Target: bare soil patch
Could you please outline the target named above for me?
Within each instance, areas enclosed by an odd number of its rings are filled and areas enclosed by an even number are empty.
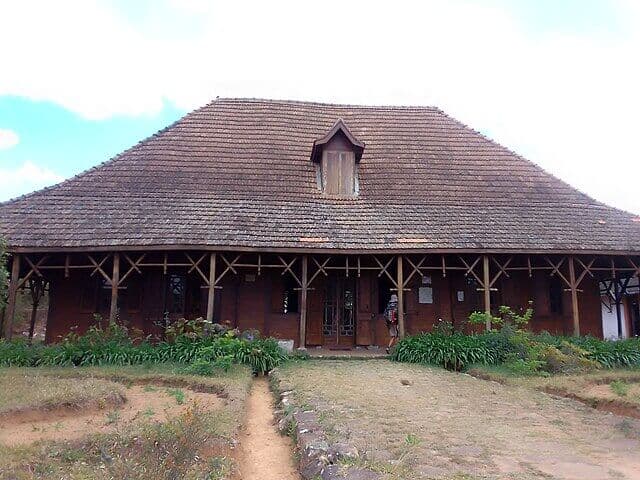
[[[195,403],[202,409],[216,409],[224,406],[224,401],[214,394],[193,391],[185,389],[173,389],[161,386],[145,386],[137,385],[125,390],[119,401],[105,398],[103,402],[94,400],[82,406],[76,405],[72,408],[62,406],[49,409],[25,409],[0,417],[0,443],[9,446],[26,445],[45,440],[72,440],[96,433],[116,433],[122,425],[130,426],[138,422],[165,422],[186,412],[189,407]]]
[[[382,473],[386,479],[580,479],[585,480],[640,479],[640,422],[596,411],[580,403],[520,386],[504,385],[421,365],[401,364],[382,360],[378,361],[310,361],[281,367],[281,378],[293,387],[298,401],[315,409],[327,432],[337,440],[345,440],[364,453],[363,464]]]
[[[299,480],[300,477],[294,464],[292,452],[293,447],[289,438],[280,435],[276,430],[274,415],[274,402],[266,380],[262,378],[255,381],[247,401],[246,421],[245,426],[240,438],[240,455],[239,462],[241,480]]]
[[[471,369],[469,373],[476,377],[509,385],[516,385],[536,389],[553,395],[557,395],[576,400],[596,409],[622,416],[626,416],[640,419],[640,372],[636,370],[603,370],[579,374],[555,375],[550,377],[534,376],[517,376],[495,367],[482,366]],[[619,388],[614,388],[616,383]]]
[[[622,395],[616,392],[614,388],[609,384],[598,384],[590,386],[586,391],[585,394],[591,397],[612,401],[617,401],[623,399],[630,403],[640,407],[640,382],[634,383],[623,383],[625,391]]]

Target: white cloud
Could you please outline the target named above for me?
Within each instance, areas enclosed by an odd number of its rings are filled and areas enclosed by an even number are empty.
[[[19,138],[18,134],[14,131],[9,129],[0,129],[0,150],[10,149],[15,146],[19,143]]]
[[[636,152],[637,114],[640,109],[640,62],[634,61],[640,48],[640,5],[632,0],[611,2],[622,22],[616,32],[536,32],[511,11],[469,0],[436,0],[420,2],[352,1],[327,0],[320,6],[312,2],[287,1],[277,2],[210,2],[203,0],[152,2],[132,13],[117,9],[114,3],[89,0],[58,2],[4,2],[0,8],[0,45],[12,45],[0,54],[0,93],[53,101],[88,118],[104,118],[118,114],[136,115],[157,113],[165,99],[189,110],[219,95],[289,98],[358,103],[437,104],[454,116],[479,129],[599,199],[640,213],[640,196],[637,191],[640,163]]]
[[[16,168],[4,168],[0,167],[0,201],[5,201],[28,192],[49,186],[62,181],[63,177],[48,169],[37,165],[30,161],[26,161],[21,165]]]

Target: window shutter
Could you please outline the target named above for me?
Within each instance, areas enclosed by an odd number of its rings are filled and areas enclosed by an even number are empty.
[[[355,191],[355,157],[353,152],[337,151],[325,151],[322,168],[323,174],[323,183],[325,193],[329,195],[345,195],[352,196]]]

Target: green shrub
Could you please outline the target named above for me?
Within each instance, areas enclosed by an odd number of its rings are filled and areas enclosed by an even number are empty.
[[[274,368],[287,358],[287,356],[283,349],[278,345],[275,339],[269,338],[267,339],[259,339],[252,342],[242,342],[235,354],[236,361],[250,366],[255,374],[263,374],[268,372]]]
[[[432,333],[443,335],[452,335],[455,331],[453,323],[449,321],[440,318],[433,326]]]
[[[530,375],[548,375],[548,373],[542,369],[545,365],[545,361],[517,358],[518,357],[505,361],[504,368],[517,375],[527,376]]]
[[[310,354],[305,350],[297,349],[288,355],[290,360],[299,361],[305,361],[310,359]]]
[[[228,370],[231,362],[247,364],[257,373],[266,373],[287,357],[274,339],[245,340],[238,337],[235,331],[230,330],[220,334],[199,336],[189,332],[178,335],[173,339],[153,344],[148,339],[136,344],[130,337],[126,328],[111,322],[105,329],[97,325],[91,328],[83,335],[71,334],[58,344],[29,346],[26,341],[19,340],[8,342],[0,339],[0,366],[45,366],[49,365],[66,366],[124,365],[170,362],[186,364],[198,363],[193,369],[207,371],[206,363],[210,363],[214,372]]]
[[[640,367],[640,338],[634,338],[622,340],[603,340],[592,337],[573,337],[566,340],[590,353],[590,358],[607,368],[624,367]]]
[[[197,359],[183,369],[183,372],[187,374],[205,376],[212,376],[215,374],[215,370],[211,361],[201,359]]]
[[[436,333],[424,333],[414,336],[406,337],[398,342],[390,358],[397,361],[438,365],[451,370],[459,371],[472,364],[494,364],[501,363],[508,352],[503,350],[503,346],[498,337],[494,334],[465,335],[460,333],[455,333],[451,335],[444,335]]]
[[[215,360],[210,360],[199,358],[195,360],[184,368],[184,373],[195,375],[208,376],[214,376],[224,372],[228,372],[233,365],[234,359],[231,355],[226,355],[213,359]]]
[[[500,309],[500,317],[492,317],[493,324],[500,328],[486,333],[467,335],[459,333],[449,334],[447,330],[437,329],[431,333],[424,333],[402,339],[397,345],[392,355],[392,359],[405,362],[433,364],[452,370],[461,370],[472,364],[501,364],[514,373],[522,375],[583,372],[601,368],[630,367],[640,367],[640,339],[632,339],[616,341],[603,340],[590,337],[575,337],[555,336],[548,333],[535,334],[524,329],[534,312],[529,308],[521,314],[504,305]],[[486,318],[486,313],[474,312],[470,317],[470,323],[482,323]]]
[[[631,386],[622,380],[616,380],[610,383],[610,389],[617,395],[622,397],[627,395]]]
[[[557,347],[552,345],[547,345],[541,349],[539,356],[540,360],[544,362],[544,370],[550,373],[577,373],[596,369],[601,367],[598,363],[582,355],[570,348]]]
[[[472,312],[468,319],[469,323],[473,325],[485,325],[489,319],[493,329],[499,329],[508,326],[512,326],[518,329],[522,329],[526,327],[533,316],[534,311],[531,307],[533,301],[528,301],[528,308],[523,309],[519,312],[509,306],[503,305],[499,307],[499,316],[494,316],[485,312]]]
[[[229,355],[225,355],[217,358],[211,363],[215,371],[228,372],[231,368],[233,364],[234,360],[233,356]]]

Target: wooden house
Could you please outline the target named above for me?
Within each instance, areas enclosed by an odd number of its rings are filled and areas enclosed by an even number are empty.
[[[530,327],[559,333],[602,335],[601,285],[621,302],[628,285],[640,275],[640,217],[599,203],[523,158],[433,107],[358,106],[248,99],[217,99],[112,159],[55,186],[0,204],[0,235],[5,236],[10,254],[11,285],[4,330],[10,336],[17,289],[42,281],[50,285],[47,340],[54,341],[75,328],[84,331],[96,316],[117,318],[148,333],[161,333],[164,325],[181,317],[202,317],[243,329],[259,329],[266,335],[295,340],[297,345],[342,348],[385,344],[388,339],[382,313],[391,293],[399,296],[399,328],[401,335],[430,330],[440,318],[463,329],[471,311],[494,311],[502,304],[523,308],[532,300],[535,314]]]

